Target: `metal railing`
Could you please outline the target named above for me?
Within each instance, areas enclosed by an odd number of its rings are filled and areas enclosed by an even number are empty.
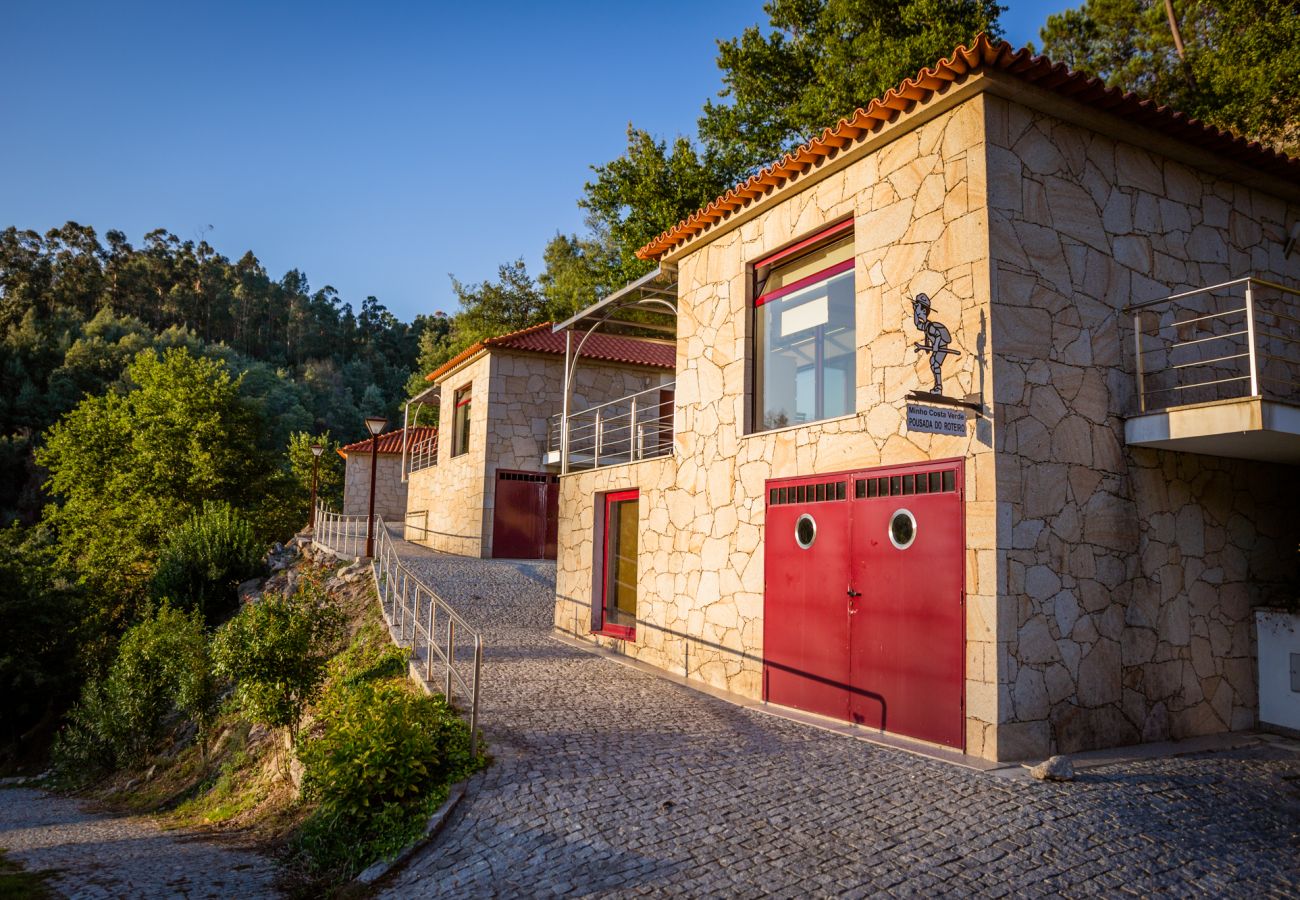
[[[331,511],[322,503],[318,503],[315,516],[315,525],[312,536],[313,542],[341,556],[357,559],[364,557],[367,533],[367,516],[345,516]]]
[[[435,684],[435,658],[441,669],[439,673],[444,695],[450,703],[454,700],[456,687],[468,699],[471,736],[471,755],[476,754],[483,643],[482,636],[402,562],[382,517],[376,516],[376,551],[372,566],[376,587],[385,619],[398,644],[405,644],[409,635],[412,665],[422,668],[422,677],[427,684]]]
[[[1255,397],[1300,403],[1300,290],[1252,277],[1246,277],[1125,308],[1133,318],[1136,382],[1139,412],[1146,413],[1184,405]]]
[[[436,432],[431,435],[416,442],[411,446],[408,472],[413,472],[438,465],[438,436]]]
[[[571,414],[568,418],[568,470],[589,469],[669,455],[672,451],[674,420],[672,397],[676,382],[669,382]],[[548,421],[547,450],[553,452],[562,452],[562,417],[557,414]]]

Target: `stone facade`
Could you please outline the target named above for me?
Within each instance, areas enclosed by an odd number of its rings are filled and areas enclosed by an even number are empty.
[[[980,753],[985,730],[997,722],[997,673],[982,662],[995,651],[995,615],[999,595],[992,422],[982,419],[963,437],[906,432],[902,399],[908,391],[929,388],[929,366],[909,349],[917,337],[908,298],[923,291],[933,299],[935,312],[972,351],[990,316],[982,105],[977,99],[925,123],[886,146],[680,259],[675,456],[568,476],[562,480],[556,628],[718,688],[756,699],[761,696],[764,583],[763,536],[766,479],[945,458],[966,459],[967,711],[967,745]],[[747,263],[850,214],[855,218],[857,317],[857,414],[760,433],[747,433],[751,376]],[[593,590],[594,494],[634,486],[641,491],[639,558],[638,634],[635,642],[590,635]],[[944,370],[950,393],[991,400],[988,351],[959,356]]]
[[[1300,282],[1300,259],[1283,257],[1287,231],[1300,217],[1300,207],[1274,195],[1004,99],[987,98],[988,172],[994,302],[992,318],[998,497],[1010,532],[999,537],[1007,569],[1006,625],[999,642],[1000,755],[1016,757],[1189,736],[1252,727],[1257,713],[1251,609],[1295,577],[1296,516],[1300,479],[1286,466],[1124,446],[1123,417],[1136,409],[1130,322],[1121,307],[1253,274],[1282,284]]]
[[[746,698],[761,698],[765,480],[935,459],[965,459],[965,752],[995,760],[1251,727],[1255,708],[1249,607],[1272,584],[1295,576],[1296,509],[1300,488],[1293,469],[1124,446],[1123,417],[1133,411],[1132,375],[1126,364],[1124,305],[1252,273],[1289,283],[1300,281],[1300,265],[1281,257],[1287,226],[1300,212],[1272,195],[1144,149],[1142,136],[1064,122],[999,94],[985,83],[900,119],[860,152],[759,202],[759,209],[674,251],[680,281],[675,456],[566,476],[562,481],[555,627],[561,631]],[[854,218],[858,348],[855,415],[751,434],[751,262],[847,216]],[[627,488],[640,489],[638,630],[632,642],[591,634],[599,494]],[[908,297],[926,292],[964,354],[945,365],[946,393],[984,404],[964,437],[907,432],[903,414],[908,391],[929,389],[929,370],[909,348],[916,339]]]
[[[564,359],[555,355],[491,348],[441,377],[440,434],[437,465],[410,473],[407,538],[441,551],[469,556],[490,557],[496,476],[499,469],[533,472],[549,471],[544,463],[550,418],[562,411]],[[576,370],[573,398],[574,409],[580,409],[640,391],[671,380],[671,373],[658,369],[583,360]],[[455,391],[472,384],[469,450],[453,458],[451,428]]]
[[[375,514],[391,522],[402,522],[405,515],[407,502],[407,485],[401,482],[402,461],[400,455],[388,454],[377,454],[376,461]],[[349,453],[346,459],[343,506],[342,514],[352,516],[369,514],[370,456],[368,452],[357,451]]]

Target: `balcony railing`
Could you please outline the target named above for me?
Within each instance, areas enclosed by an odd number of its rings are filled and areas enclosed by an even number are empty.
[[[673,447],[673,395],[675,383],[668,383],[570,414],[568,421],[568,470],[597,468],[669,455]],[[556,414],[548,421],[547,460],[560,462],[562,446],[562,417]]]
[[[412,472],[438,465],[438,432],[434,433],[414,443],[410,449],[408,472]]]
[[[1255,397],[1300,405],[1300,290],[1248,277],[1132,306],[1125,310],[1133,316],[1138,404],[1140,413],[1149,413],[1180,406]]]

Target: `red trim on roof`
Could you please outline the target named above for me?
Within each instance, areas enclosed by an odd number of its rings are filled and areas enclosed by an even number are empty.
[[[399,455],[403,452],[402,447],[403,428],[379,435],[377,453],[381,455],[387,454]],[[371,439],[367,438],[339,448],[338,453],[346,459],[348,452],[370,453]],[[419,441],[436,434],[438,430],[436,426],[418,426],[410,428],[410,441],[412,445]]]
[[[676,343],[604,334],[597,332],[588,339],[582,349],[582,358],[587,359],[664,369],[674,369],[676,364]],[[436,381],[482,351],[495,348],[544,353],[563,356],[565,352],[565,334],[552,332],[552,323],[547,322],[480,341],[458,354],[426,377],[427,381]],[[575,347],[581,336],[574,334]]]
[[[958,46],[951,55],[907,80],[779,160],[742,182],[640,248],[637,257],[653,260],[720,223],[836,154],[839,150],[881,129],[884,125],[980,69],[998,71],[1093,108],[1110,112],[1130,123],[1147,126],[1167,136],[1288,181],[1300,179],[1300,160],[1211,126],[1178,111],[1104,85],[1101,81],[1023,49],[1015,50],[1007,41],[994,41],[982,32],[969,46]]]

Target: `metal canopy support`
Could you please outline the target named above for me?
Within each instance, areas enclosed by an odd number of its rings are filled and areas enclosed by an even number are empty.
[[[573,381],[583,348],[592,334],[603,329],[608,333],[629,330],[649,331],[676,336],[677,313],[677,271],[675,267],[661,266],[553,327],[555,333],[565,332],[566,344],[561,423],[561,475],[569,472],[569,420],[572,404]],[[635,321],[621,316],[630,310],[657,314],[669,321]],[[576,331],[580,336],[575,347],[574,336]]]
[[[411,411],[412,403],[415,407],[415,419],[418,423],[419,408],[433,402],[440,402],[441,385],[433,385],[406,401],[403,414],[403,433],[402,446],[401,483],[407,483],[409,479],[408,467],[410,459],[409,455],[410,443]]]

